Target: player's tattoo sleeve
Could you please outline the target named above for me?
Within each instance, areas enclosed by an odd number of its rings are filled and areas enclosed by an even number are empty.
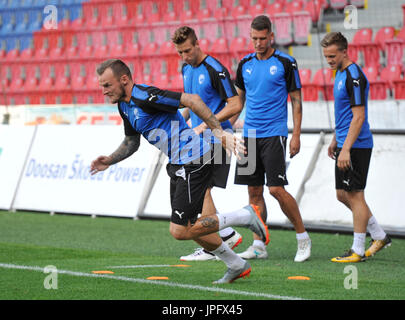
[[[119,162],[127,158],[137,151],[139,147],[140,143],[140,134],[136,134],[138,135],[130,136],[125,136],[124,140],[123,141],[120,145],[117,150],[113,152],[110,156],[111,160],[111,164],[114,164]]]

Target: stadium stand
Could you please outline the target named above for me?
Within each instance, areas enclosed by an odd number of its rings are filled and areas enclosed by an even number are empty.
[[[127,61],[134,70],[143,70],[134,74],[137,82],[151,81],[166,89],[182,90],[180,71],[181,62],[170,40],[171,33],[182,24],[188,24],[197,31],[203,50],[218,58],[228,69],[234,78],[239,59],[253,50],[249,37],[249,29],[252,18],[259,14],[268,14],[273,21],[276,46],[286,52],[294,47],[302,76],[304,101],[332,100],[331,85],[334,79],[319,57],[319,45],[311,40],[323,35],[326,23],[332,23],[338,17],[344,17],[343,8],[349,4],[357,6],[360,15],[381,9],[381,5],[376,0],[313,0],[179,0],[175,1],[151,0],[3,0],[0,7],[0,53],[2,82],[7,98],[2,97],[0,103],[36,103],[40,101],[47,103],[58,101],[84,103],[91,101],[103,103],[104,99],[99,93],[94,72],[95,66],[104,59],[114,57]],[[403,99],[403,66],[405,39],[405,29],[403,25],[405,13],[405,5],[399,5],[399,0],[396,5],[402,16],[390,24],[389,20],[372,21],[355,32],[349,32],[349,56],[364,68],[371,84],[370,99]],[[49,4],[57,7],[58,24],[56,30],[46,26],[47,14],[43,8]],[[27,90],[27,99],[18,97],[22,90]],[[390,74],[391,67],[397,70]]]

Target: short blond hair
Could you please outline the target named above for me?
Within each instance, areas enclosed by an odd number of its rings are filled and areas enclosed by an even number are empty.
[[[330,46],[332,45],[336,45],[340,51],[347,50],[348,46],[348,42],[347,40],[341,32],[331,32],[327,34],[324,37],[321,42],[321,46],[325,48]]]

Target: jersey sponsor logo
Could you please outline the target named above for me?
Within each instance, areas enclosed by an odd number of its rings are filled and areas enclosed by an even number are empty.
[[[360,80],[357,80],[353,79],[353,84],[357,87],[361,86],[360,85]]]
[[[250,76],[252,72],[252,69],[246,69],[246,71]]]
[[[343,86],[343,82],[341,79],[340,82],[338,84],[338,90],[342,90],[341,89]]]
[[[204,74],[200,74],[200,75],[198,79],[200,85],[203,84],[203,83],[205,79],[205,78]]]
[[[291,64],[294,69],[297,69],[297,64],[294,62]]]
[[[270,73],[271,75],[275,75],[277,72],[277,67],[275,66],[271,66],[270,69]]]

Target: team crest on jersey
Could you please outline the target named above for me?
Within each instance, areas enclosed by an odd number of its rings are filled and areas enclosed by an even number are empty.
[[[338,90],[341,90],[342,86],[343,88],[343,83],[341,79],[338,84]]]
[[[205,78],[204,74],[200,74],[200,75],[198,79],[200,85],[203,84],[203,83],[205,79]]]
[[[139,112],[137,108],[134,108],[133,114],[134,112],[135,119],[139,119]]]
[[[271,66],[270,69],[270,73],[271,75],[275,75],[277,71],[277,67],[275,66]]]

